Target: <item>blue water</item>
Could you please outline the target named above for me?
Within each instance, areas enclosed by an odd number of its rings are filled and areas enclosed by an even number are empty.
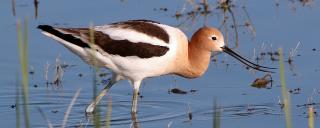
[[[29,31],[29,67],[34,69],[34,74],[30,76],[30,101],[31,127],[46,127],[47,124],[38,110],[39,106],[50,121],[55,126],[61,126],[64,114],[76,90],[81,88],[80,94],[73,108],[67,124],[72,127],[81,125],[91,127],[93,123],[84,115],[84,109],[92,99],[93,91],[92,83],[93,69],[79,59],[65,48],[54,41],[42,35],[36,26],[40,24],[46,24],[70,27],[80,27],[87,26],[91,23],[96,25],[132,19],[149,19],[174,26],[178,26],[190,37],[195,30],[205,24],[222,28],[223,14],[221,10],[215,9],[217,1],[209,1],[211,13],[206,17],[199,15],[193,20],[185,16],[177,19],[173,16],[185,6],[184,14],[192,10],[193,6],[182,0],[151,1],[145,0],[120,1],[116,0],[109,1],[101,0],[92,1],[80,0],[70,0],[40,1],[38,15],[35,19],[33,1],[16,0],[16,16],[12,15],[11,1],[0,1],[0,15],[1,19],[0,30],[1,39],[0,56],[1,80],[0,103],[0,121],[3,127],[15,127],[16,111],[10,107],[15,104],[16,92],[16,77],[20,70],[18,54],[16,24],[17,20],[22,20],[27,16]],[[257,77],[263,77],[265,73],[249,71],[242,65],[231,57],[223,53],[217,56],[219,62],[211,64],[205,75],[199,78],[190,80],[174,76],[164,76],[145,80],[140,90],[143,98],[139,100],[139,109],[138,117],[141,127],[186,127],[212,127],[213,102],[215,98],[221,108],[221,128],[248,127],[259,127],[263,128],[278,127],[285,127],[285,121],[283,112],[278,104],[281,91],[278,71],[272,75],[274,81],[272,89],[259,89],[249,86]],[[312,102],[316,103],[315,108],[319,109],[320,103],[319,98],[320,92],[318,82],[320,67],[319,57],[320,53],[320,45],[317,41],[319,33],[320,9],[317,2],[309,6],[304,6],[299,2],[281,1],[278,8],[275,1],[258,1],[250,0],[246,2],[236,1],[232,9],[238,24],[244,24],[248,19],[241,6],[245,6],[256,32],[255,38],[246,27],[239,26],[239,46],[236,50],[244,56],[253,60],[254,48],[257,56],[263,44],[264,52],[275,51],[279,48],[283,48],[285,59],[288,58],[290,49],[294,49],[300,41],[297,52],[293,57],[292,66],[285,61],[287,89],[301,88],[300,94],[290,94],[291,98],[292,125],[296,128],[307,127],[308,121],[306,112],[308,108],[296,106]],[[132,89],[128,82],[122,81],[112,88],[109,95],[104,98],[100,108],[104,119],[108,104],[112,103],[111,127],[130,127],[131,122],[130,109]],[[62,88],[51,85],[46,86],[44,76],[44,67],[46,63],[50,63],[49,74],[49,80],[53,80],[55,60],[58,55],[62,62],[74,66],[65,70],[62,81]],[[168,94],[168,89],[177,87],[188,91],[192,89],[198,90],[194,93],[189,93],[185,95],[173,94]],[[235,34],[230,26],[232,22],[228,14],[229,43],[231,47],[235,45]],[[260,63],[267,66],[278,67],[278,61],[272,62],[267,55]],[[192,111],[192,120],[188,120],[188,111]],[[319,126],[319,118],[315,118],[315,127]],[[159,10],[166,7],[167,11]],[[80,78],[78,74],[84,74]],[[99,85],[100,90],[103,85]]]

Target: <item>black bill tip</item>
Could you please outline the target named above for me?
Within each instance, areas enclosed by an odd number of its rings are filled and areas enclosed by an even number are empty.
[[[277,69],[275,68],[267,67],[256,64],[252,62],[251,62],[238,54],[238,53],[235,52],[226,46],[222,46],[224,47],[221,47],[223,51],[233,57],[238,60],[242,63],[249,67],[259,71],[266,72],[274,73],[275,72],[269,70],[273,69]]]

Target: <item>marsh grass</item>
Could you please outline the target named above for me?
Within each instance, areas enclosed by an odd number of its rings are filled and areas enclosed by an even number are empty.
[[[69,116],[71,112],[72,108],[76,101],[76,100],[80,93],[81,89],[78,89],[74,95],[68,107],[63,120],[61,128],[64,128],[66,126],[68,119]]]
[[[98,60],[96,60],[94,55],[96,50],[93,48],[95,48],[94,43],[95,45],[95,38],[93,25],[94,24],[90,23],[89,28],[89,44],[92,49],[92,56],[91,56],[93,63],[93,65],[97,65],[98,64]],[[98,80],[101,73],[99,73],[99,68],[96,66],[94,66],[93,73],[93,84],[92,82],[93,90],[93,100],[95,100],[96,96],[99,95],[98,87],[96,86],[100,85],[98,83],[99,80]],[[101,126],[101,112],[99,106],[96,106],[93,117],[93,121],[94,125],[96,128],[100,128]],[[110,128],[110,124],[112,109],[112,99],[110,98],[107,106],[107,110],[105,120],[105,126],[106,128]]]
[[[40,107],[37,107],[37,108],[43,119],[47,122],[48,126],[48,128],[53,128],[53,125],[52,124],[45,114]]]
[[[17,27],[18,43],[19,55],[20,61],[20,65],[22,77],[22,91],[23,103],[23,107],[24,119],[25,127],[28,128],[30,127],[30,120],[28,104],[29,104],[29,88],[28,69],[28,24],[27,19],[26,17],[23,24],[23,28],[22,28],[20,19],[17,22]]]
[[[286,87],[285,74],[284,63],[283,52],[281,48],[278,49],[279,55],[279,62],[280,78],[281,86],[282,98],[284,106],[285,116],[286,124],[286,128],[292,128],[291,114],[290,101],[290,97],[288,93],[288,91]]]
[[[20,128],[20,117],[21,119],[20,114],[21,116],[20,109],[20,86],[19,77],[17,73],[16,78],[16,97],[15,101],[16,115],[16,128]]]
[[[111,119],[112,107],[112,98],[110,97],[108,101],[107,109],[106,116],[106,121],[105,119],[106,123],[105,126],[106,128],[110,128],[111,126],[110,127],[111,123]]]
[[[16,24],[17,26],[18,49],[19,53],[20,65],[22,78],[22,82],[20,83],[19,76],[17,73],[16,82],[16,97],[15,101],[16,113],[16,128],[20,128],[21,126],[20,122],[21,124],[20,100],[21,96],[23,100],[21,105],[23,106],[23,110],[22,110],[24,118],[24,127],[26,128],[30,128],[30,117],[28,105],[29,105],[29,82],[28,61],[28,24],[27,19],[26,17],[23,23],[23,27],[20,20],[18,20]],[[67,120],[71,110],[80,92],[80,88],[75,94],[70,104],[64,117],[63,123],[62,124],[62,128],[66,125]],[[53,126],[50,121],[46,117],[44,113],[41,109],[42,108],[37,108],[40,113],[42,117],[47,123],[49,128],[53,127]],[[61,73],[57,73],[59,77],[60,81],[62,76]],[[61,66],[60,68],[56,68],[58,69],[62,71],[62,70]],[[47,75],[45,75],[46,77],[47,82],[48,82]],[[21,91],[20,84],[21,85],[22,85],[22,90]],[[22,91],[22,95],[19,92]]]
[[[100,109],[98,105],[96,106],[95,107],[93,115],[93,121],[94,125],[96,128],[100,128],[101,126],[100,110]],[[98,93],[97,80],[98,82],[97,77],[97,70],[99,70],[95,68],[93,71],[93,84],[92,82],[93,86],[92,84],[93,88],[93,100],[95,100],[95,96],[96,97]]]
[[[309,105],[308,110],[308,128],[314,128],[314,107],[311,105]]]
[[[218,105],[216,98],[213,102],[213,128],[220,128],[221,121],[220,116],[221,118],[221,112]]]
[[[92,58],[94,70],[93,68],[93,84],[92,82],[93,90],[93,100],[95,100],[95,99],[98,94],[98,86],[97,88],[98,82],[98,78],[99,72],[98,74],[99,68],[95,66],[98,63],[94,56],[95,52],[94,46],[95,42],[94,30],[93,25],[94,24],[90,23],[89,28],[89,46],[92,48],[90,52],[92,52],[91,58]],[[101,126],[100,112],[100,108],[98,106],[94,106],[96,107],[94,112],[93,115],[93,121],[94,125],[96,128],[100,128]]]
[[[16,16],[16,0],[11,0],[12,12],[13,16]]]

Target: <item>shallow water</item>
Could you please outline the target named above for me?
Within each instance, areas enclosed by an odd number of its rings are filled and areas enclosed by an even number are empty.
[[[83,62],[79,58],[55,41],[44,36],[35,27],[40,24],[48,24],[60,26],[87,26],[91,23],[96,25],[131,19],[149,19],[174,26],[178,26],[190,37],[193,31],[205,24],[223,29],[223,14],[220,9],[215,9],[217,1],[209,1],[212,13],[207,16],[199,15],[193,20],[186,15],[177,19],[173,16],[185,6],[184,14],[192,10],[192,6],[184,1],[149,1],[145,0],[121,1],[117,0],[109,1],[97,0],[99,1],[72,0],[40,1],[38,9],[38,17],[35,19],[35,8],[32,1],[22,0],[16,2],[16,17],[12,12],[11,1],[0,1],[1,19],[0,32],[2,45],[0,57],[1,61],[0,120],[3,127],[14,127],[16,118],[14,105],[16,97],[16,75],[20,70],[18,54],[16,24],[17,19],[28,18],[29,36],[29,67],[34,69],[34,74],[30,76],[30,101],[29,106],[32,127],[44,127],[48,126],[38,110],[40,108],[53,125],[59,127],[62,123],[64,114],[71,100],[77,89],[81,88],[81,92],[71,112],[67,125],[71,127],[84,126],[93,127],[91,119],[85,115],[84,110],[91,100],[93,95],[93,69]],[[259,127],[263,128],[276,127],[285,127],[284,113],[278,103],[281,96],[281,91],[278,71],[272,75],[273,85],[271,89],[259,89],[249,86],[256,78],[263,77],[266,73],[249,71],[242,65],[229,56],[222,53],[217,56],[218,60],[216,63],[212,62],[206,74],[200,78],[190,80],[174,76],[163,76],[155,78],[146,79],[140,89],[142,98],[139,99],[138,117],[141,127],[197,127],[212,127],[213,119],[213,102],[216,98],[221,112],[221,128],[246,127]],[[260,51],[265,52],[276,51],[279,47],[283,48],[287,60],[290,49],[294,49],[299,41],[300,43],[291,65],[285,62],[287,89],[301,89],[298,94],[291,93],[291,109],[294,128],[307,127],[307,108],[304,104],[313,103],[316,110],[320,107],[319,97],[320,93],[318,82],[320,67],[320,45],[317,41],[319,33],[320,11],[318,4],[304,5],[299,2],[281,1],[278,8],[275,1],[258,1],[249,0],[245,2],[237,1],[232,9],[238,24],[239,40],[239,46],[236,50],[242,55],[253,59],[255,49],[257,55]],[[128,82],[122,81],[112,88],[110,92],[102,101],[100,107],[103,125],[108,105],[112,102],[111,127],[130,127],[132,121],[130,111],[132,89]],[[58,55],[62,62],[72,66],[64,70],[61,86],[47,85],[44,76],[45,65],[49,62],[49,80],[54,79],[54,70],[55,60]],[[228,24],[229,46],[235,46],[235,34],[230,26],[232,22],[229,14]],[[269,55],[265,55],[265,59],[259,62],[260,64],[273,67],[278,67],[278,61],[271,61]],[[175,87],[185,90],[189,92],[184,95],[168,93],[168,90]],[[250,20],[256,31],[255,38],[248,27],[240,26]],[[248,19],[242,6],[244,5],[251,19]],[[315,126],[319,126],[319,118],[315,118]],[[192,112],[192,120],[188,118],[188,112]],[[100,84],[98,89],[102,89],[104,85]],[[98,79],[106,80],[109,76]],[[188,91],[196,89],[194,93]]]

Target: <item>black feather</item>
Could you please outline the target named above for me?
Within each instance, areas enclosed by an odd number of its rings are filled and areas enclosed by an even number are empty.
[[[82,39],[77,38],[70,34],[66,34],[61,32],[57,30],[53,27],[48,25],[40,25],[36,28],[43,30],[41,31],[44,31],[53,35],[57,36],[57,37],[62,39],[73,44],[83,48],[90,48],[90,46],[86,43],[81,40]]]

